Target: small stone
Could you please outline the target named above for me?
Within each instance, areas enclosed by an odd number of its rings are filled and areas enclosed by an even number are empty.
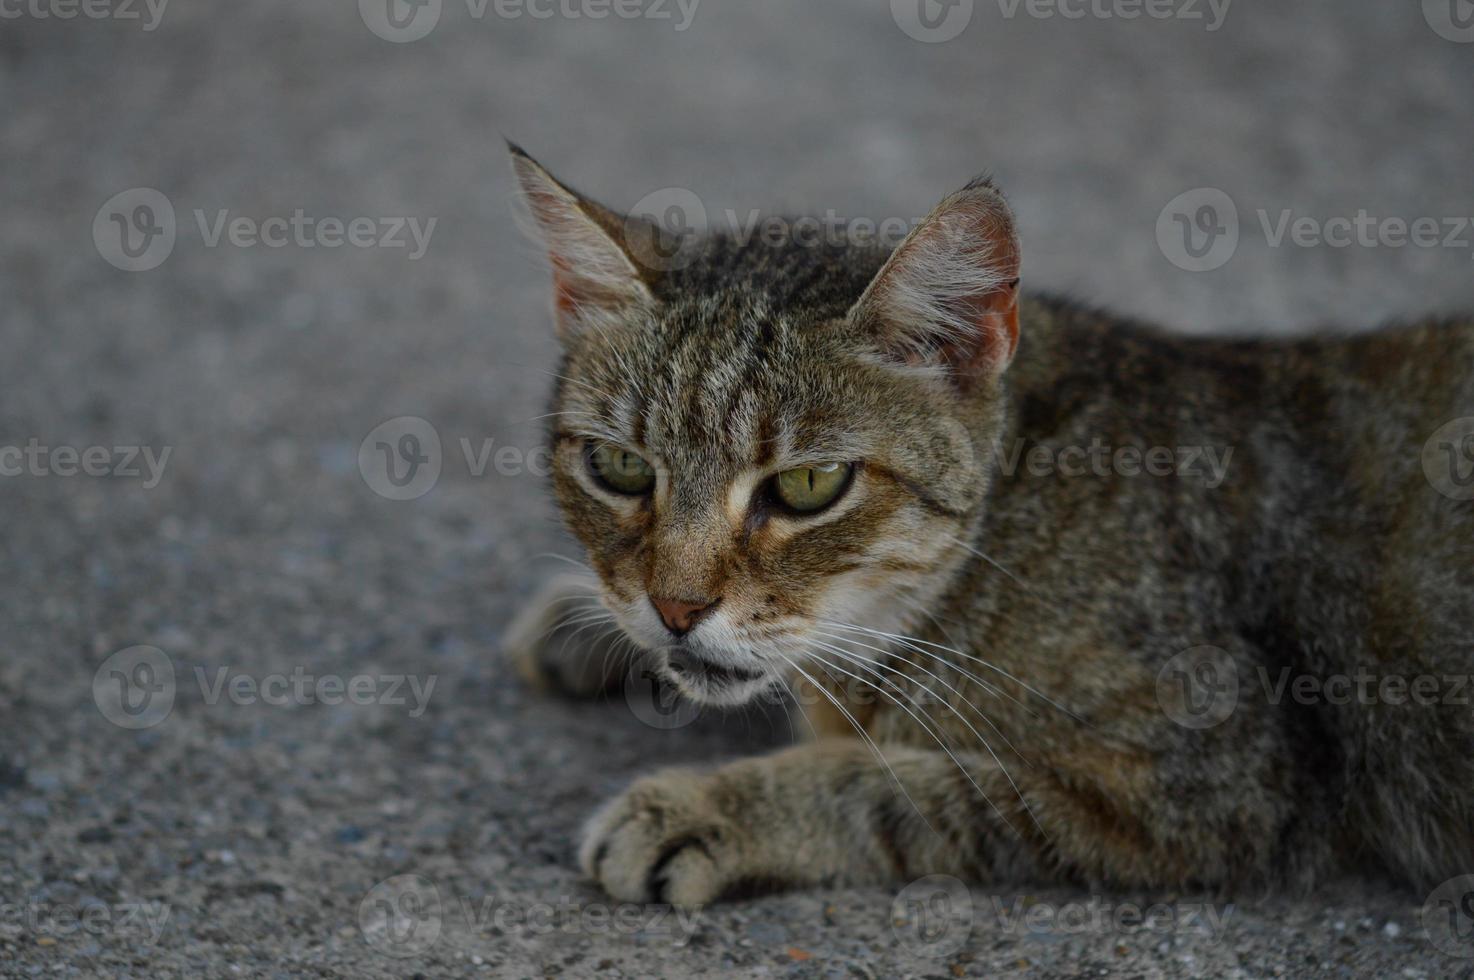
[[[339,843],[346,844],[353,844],[361,842],[365,839],[366,835],[365,831],[359,826],[350,824],[339,828],[335,833],[335,838]]]

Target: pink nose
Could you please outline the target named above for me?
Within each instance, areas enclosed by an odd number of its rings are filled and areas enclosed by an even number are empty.
[[[657,598],[652,596],[651,601],[666,626],[678,636],[686,634],[706,614],[717,605],[719,600],[692,602],[667,598]]]

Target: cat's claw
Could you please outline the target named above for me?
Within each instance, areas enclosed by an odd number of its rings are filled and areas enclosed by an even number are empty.
[[[672,771],[641,780],[594,815],[585,827],[579,860],[585,872],[615,899],[629,902],[670,904],[683,908],[699,907],[716,900],[727,886],[738,845],[736,829],[714,810],[706,798],[703,779],[697,774]]]

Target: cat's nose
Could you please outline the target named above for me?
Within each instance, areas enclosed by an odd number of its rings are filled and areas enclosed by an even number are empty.
[[[669,630],[678,636],[683,636],[693,628],[697,622],[714,608],[720,600],[707,600],[692,602],[669,598],[659,598],[652,596],[650,601]]]

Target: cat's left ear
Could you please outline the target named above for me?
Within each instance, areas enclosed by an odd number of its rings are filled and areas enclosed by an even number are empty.
[[[651,288],[657,273],[641,268],[625,245],[627,222],[616,213],[563,185],[521,148],[507,144],[522,195],[535,224],[534,233],[547,250],[553,268],[555,321],[560,339],[567,340],[586,327],[618,321],[655,302]]]
[[[899,245],[849,313],[851,321],[874,336],[886,353],[909,364],[935,365],[946,370],[960,389],[999,377],[1011,362],[1019,341],[1019,287],[1020,249],[1011,211],[1001,193],[984,177],[944,199]]]

